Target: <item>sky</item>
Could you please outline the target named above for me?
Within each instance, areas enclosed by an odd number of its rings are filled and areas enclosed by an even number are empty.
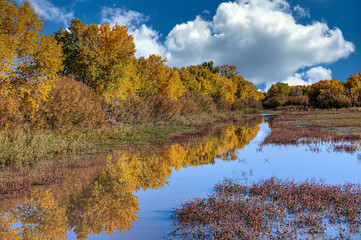
[[[361,0],[240,0],[236,1],[204,0],[200,1],[190,0],[175,1],[163,0],[125,0],[121,1],[111,0],[30,0],[35,10],[45,22],[44,33],[49,34],[68,27],[72,18],[79,18],[86,24],[94,23],[99,24],[103,22],[113,25],[117,23],[128,27],[128,32],[133,35],[137,50],[136,57],[158,54],[167,59],[167,64],[172,67],[180,67],[199,64],[211,60],[217,65],[227,64],[236,66],[239,73],[247,80],[252,82],[260,89],[266,89],[276,82],[285,82],[290,85],[311,84],[317,81],[336,78],[340,81],[346,81],[350,74],[361,72],[361,33],[360,29],[361,17]]]

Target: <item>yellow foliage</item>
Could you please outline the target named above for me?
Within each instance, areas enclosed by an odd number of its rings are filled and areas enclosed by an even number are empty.
[[[310,101],[315,102],[318,95],[319,95],[327,90],[333,90],[341,94],[344,94],[346,89],[345,88],[343,84],[335,79],[331,80],[322,80],[316,83],[312,84],[308,93],[310,100]]]
[[[167,96],[169,99],[176,100],[184,93],[185,89],[180,79],[179,75],[177,71],[172,69],[165,65],[166,59],[162,59],[162,57],[155,55],[151,55],[146,59],[143,57],[139,58],[137,62],[138,75],[139,79],[139,96],[145,96],[154,95],[159,93]]]
[[[57,79],[57,72],[62,69],[62,56],[61,49],[52,36],[45,36],[39,33],[43,28],[43,22],[34,11],[27,0],[22,4],[18,4],[13,1],[0,0],[0,14],[2,18],[0,25],[0,89],[11,89],[11,92],[17,95],[22,102],[22,107],[28,117],[33,118],[42,101],[46,101],[53,82]]]
[[[361,106],[361,72],[358,74],[354,74],[349,77],[347,82],[346,85],[349,92],[350,98],[351,96],[353,106],[357,107]]]
[[[49,239],[49,240],[56,239],[66,239],[66,232],[69,230],[67,224],[66,209],[57,202],[52,196],[51,192],[48,190],[43,191],[35,190],[30,192],[21,205],[8,214],[7,218],[4,218],[2,224],[8,227],[6,233],[0,233],[0,236],[7,236],[7,238],[1,238],[4,239],[40,239],[44,240]],[[9,225],[20,221],[22,226],[18,228]]]
[[[65,56],[64,67],[64,74],[75,76],[76,79],[85,83],[95,91],[104,96],[108,102],[113,97],[117,97],[123,99],[129,95],[133,95],[136,90],[134,84],[138,81],[133,63],[134,60],[135,46],[132,35],[127,34],[127,27],[116,25],[111,28],[109,24],[103,23],[99,26],[95,24],[83,24],[80,19],[73,19],[68,30],[60,29],[56,34],[56,39],[63,44],[63,51]]]

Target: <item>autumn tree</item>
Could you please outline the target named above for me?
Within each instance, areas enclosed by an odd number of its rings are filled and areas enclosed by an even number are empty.
[[[267,97],[274,97],[282,95],[283,96],[288,96],[290,93],[290,88],[287,83],[283,83],[279,82],[277,83],[272,85],[270,89],[267,92]]]
[[[351,96],[352,101],[352,105],[356,107],[360,107],[361,105],[361,72],[357,74],[352,74],[348,79],[346,85],[350,98]]]
[[[263,106],[269,108],[273,108],[285,105],[286,102],[291,90],[288,84],[286,83],[277,82],[277,83],[272,85],[268,90],[266,95],[267,97],[265,101],[263,102]]]
[[[3,98],[9,97],[13,99],[17,99],[20,103],[14,105],[14,107],[21,105],[22,109],[29,118],[34,117],[35,113],[39,107],[40,102],[46,100],[52,84],[57,78],[57,72],[62,69],[62,56],[61,49],[52,36],[46,36],[40,33],[43,29],[43,22],[34,11],[28,0],[22,4],[17,1],[4,0],[0,0],[0,91]],[[17,110],[9,109],[11,116]]]
[[[134,54],[136,51],[132,36],[128,34],[128,27],[116,25],[112,27],[108,24],[104,23],[100,25],[92,24],[83,24],[80,19],[72,19],[69,29],[60,29],[55,35],[58,42],[62,44],[62,49],[65,57],[63,74],[68,75],[73,75],[77,80],[85,83],[96,92],[104,96],[107,101],[114,97],[123,99],[130,95],[134,95],[136,87],[133,83],[136,83],[136,69],[134,65]]]
[[[351,106],[351,99],[347,95],[346,89],[343,83],[334,79],[332,80],[322,80],[316,83],[312,84],[308,93],[311,104],[316,107],[323,108],[338,108],[347,107]]]
[[[160,56],[155,55],[151,55],[147,58],[141,57],[138,59],[136,64],[137,68],[137,75],[139,79],[139,96],[146,96],[158,94],[164,95],[173,100],[177,100],[184,93],[185,89],[182,83],[177,70],[169,68],[166,64],[166,59],[164,59]]]

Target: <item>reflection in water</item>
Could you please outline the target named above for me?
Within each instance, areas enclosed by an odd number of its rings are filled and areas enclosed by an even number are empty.
[[[102,169],[90,183],[83,186],[81,192],[67,197],[55,197],[50,190],[43,191],[36,189],[31,192],[24,198],[22,203],[16,207],[3,213],[0,219],[0,239],[66,239],[66,233],[71,230],[75,233],[78,239],[86,239],[89,234],[98,234],[102,233],[113,234],[117,229],[121,232],[132,229],[132,222],[136,221],[139,208],[139,204],[134,193],[141,189],[156,189],[164,187],[174,168],[176,171],[191,166],[201,166],[215,163],[215,159],[219,158],[225,161],[237,161],[237,150],[244,148],[250,141],[256,137],[264,118],[260,117],[251,121],[229,126],[206,139],[181,145],[176,143],[160,154],[154,154],[137,156],[124,153],[119,153],[109,158],[107,166]]]

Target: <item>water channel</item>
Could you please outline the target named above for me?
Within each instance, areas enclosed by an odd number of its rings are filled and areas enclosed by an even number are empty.
[[[361,170],[360,149],[354,153],[333,151],[331,143],[319,143],[315,145],[305,145],[301,144],[282,146],[260,144],[271,131],[268,122],[272,116],[259,116],[253,119],[227,126],[215,132],[206,138],[195,139],[183,144],[175,143],[159,151],[137,155],[121,152],[116,152],[109,156],[107,166],[99,168],[76,169],[71,172],[66,180],[57,185],[46,188],[42,187],[36,188],[24,198],[8,200],[7,209],[2,211],[5,225],[14,229],[22,227],[24,234],[44,239],[160,239],[173,230],[169,216],[174,208],[179,206],[182,202],[206,196],[211,193],[214,185],[227,177],[249,182],[254,182],[274,176],[282,179],[286,178],[298,181],[309,179],[321,180],[329,184],[348,183],[361,183]]]

